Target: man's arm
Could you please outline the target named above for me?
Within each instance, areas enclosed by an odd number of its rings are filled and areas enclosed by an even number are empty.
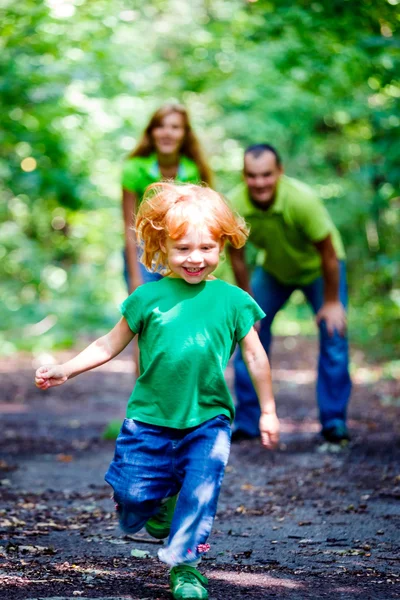
[[[250,279],[248,270],[245,259],[245,252],[244,247],[237,249],[229,245],[228,250],[230,255],[231,261],[232,266],[236,281],[238,286],[251,295],[252,295],[250,284]]]
[[[279,440],[279,422],[276,413],[275,403],[273,393],[269,361],[264,349],[254,328],[251,328],[250,332],[240,341],[240,346],[243,358],[256,391],[259,400],[261,411],[261,415],[259,425],[262,445],[267,448],[272,449],[276,447]]]
[[[324,285],[324,302],[317,314],[316,319],[318,324],[323,320],[325,321],[329,335],[332,335],[336,329],[340,335],[344,335],[346,328],[346,312],[339,298],[339,264],[335,250],[332,241],[331,235],[328,235],[325,239],[314,244],[321,257],[321,262]]]

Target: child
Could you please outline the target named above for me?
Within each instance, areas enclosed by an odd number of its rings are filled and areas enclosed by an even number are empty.
[[[145,266],[164,273],[163,279],[140,286],[121,305],[122,318],[112,331],[92,344],[76,357],[62,365],[40,367],[36,373],[36,385],[43,390],[63,383],[69,378],[107,362],[121,352],[137,333],[139,339],[141,372],[128,403],[127,415],[117,440],[114,458],[105,477],[113,489],[121,526],[126,532],[135,533],[144,526],[150,534],[159,539],[168,537],[168,544],[157,552],[160,559],[172,567],[170,577],[172,594],[176,600],[207,599],[207,581],[196,568],[201,556],[210,547],[206,543],[212,527],[219,493],[230,450],[230,425],[234,416],[234,406],[224,378],[224,371],[238,341],[257,392],[261,407],[260,431],[262,444],[267,448],[275,448],[279,435],[279,425],[276,415],[268,360],[253,326],[265,314],[247,293],[212,276],[226,241],[237,248],[244,245],[248,232],[244,221],[233,213],[221,197],[211,189],[190,184],[179,186],[169,183],[156,183],[150,187],[136,219],[137,236],[143,250],[142,260]]]
[[[165,179],[188,183],[196,183],[203,181],[211,185],[212,175],[204,155],[199,141],[193,129],[188,112],[185,107],[179,104],[172,103],[164,105],[154,112],[135,148],[124,163],[122,178],[122,191],[124,226],[125,235],[124,274],[130,294],[142,283],[159,280],[161,277],[159,273],[147,270],[139,261],[135,238],[132,231],[133,217],[142,201],[146,188],[151,184]]]

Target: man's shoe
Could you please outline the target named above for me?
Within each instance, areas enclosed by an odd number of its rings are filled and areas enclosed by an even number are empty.
[[[163,539],[168,537],[170,532],[171,524],[177,500],[178,494],[165,500],[161,505],[157,513],[146,522],[145,529],[151,536],[157,539]]]
[[[322,435],[327,442],[338,444],[347,443],[350,439],[349,433],[347,428],[345,424],[339,424],[331,427],[325,428],[322,431]]]
[[[238,429],[238,430],[233,431],[231,437],[231,442],[234,443],[239,443],[243,441],[247,441],[256,439],[260,436],[254,436],[247,433],[242,430]]]
[[[190,565],[182,564],[172,568],[170,572],[170,587],[172,595],[175,600],[208,600],[208,592],[206,587],[208,583],[207,578],[202,575],[199,571]]]

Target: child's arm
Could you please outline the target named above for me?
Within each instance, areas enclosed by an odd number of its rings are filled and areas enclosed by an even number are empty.
[[[95,341],[74,358],[63,364],[55,365],[45,365],[37,369],[35,379],[36,386],[43,390],[63,384],[69,379],[83,372],[90,370],[107,362],[113,358],[121,352],[133,338],[136,334],[131,331],[125,318],[121,318],[115,327],[108,333]]]
[[[267,448],[272,449],[276,447],[279,439],[279,422],[276,413],[275,403],[273,394],[270,368],[268,358],[264,349],[254,328],[251,328],[250,332],[240,341],[240,345],[243,357],[257,394],[259,400],[261,411],[260,423],[259,424],[262,445]]]

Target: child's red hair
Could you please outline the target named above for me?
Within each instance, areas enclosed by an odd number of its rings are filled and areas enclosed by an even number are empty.
[[[166,182],[158,182],[148,187],[139,208],[136,220],[136,231],[138,243],[142,246],[143,250],[141,261],[148,269],[155,271],[163,270],[168,268],[167,257],[161,246],[165,247],[165,242],[168,236],[174,240],[179,239],[185,235],[189,226],[199,227],[206,226],[221,246],[221,251],[226,241],[236,248],[242,247],[245,243],[249,234],[249,230],[243,218],[233,212],[221,195],[209,188],[191,184],[177,184]]]

